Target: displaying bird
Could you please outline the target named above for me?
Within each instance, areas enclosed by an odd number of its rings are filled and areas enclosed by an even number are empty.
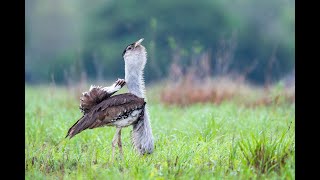
[[[112,85],[108,87],[95,86],[91,86],[88,92],[84,92],[80,98],[80,108],[84,115],[69,129],[66,137],[72,138],[72,137],[86,129],[91,129],[106,126],[116,126],[116,132],[112,141],[112,159],[114,159],[114,153],[116,144],[118,145],[121,156],[123,156],[121,137],[121,128],[132,125],[133,129],[131,133],[131,137],[134,148],[142,155],[146,153],[151,154],[154,149],[154,143],[151,126],[149,120],[149,116],[146,103],[144,79],[143,76],[143,72],[147,59],[147,53],[145,47],[141,45],[143,38],[127,46],[122,53],[125,63],[125,79],[119,79]],[[129,93],[120,94],[111,96],[116,92],[122,88],[126,83],[127,85]]]

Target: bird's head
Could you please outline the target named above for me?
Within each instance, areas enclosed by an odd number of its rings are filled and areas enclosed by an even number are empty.
[[[147,57],[146,49],[145,48],[141,43],[144,39],[142,38],[137,41],[127,46],[124,50],[122,54],[123,57],[125,62],[126,66],[130,66],[130,68],[136,68],[140,70],[142,70],[144,67],[146,63]]]

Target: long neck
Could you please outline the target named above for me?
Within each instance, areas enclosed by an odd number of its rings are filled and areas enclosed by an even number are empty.
[[[125,66],[125,81],[126,81],[129,92],[141,98],[145,98],[145,85],[143,75],[143,71],[139,70],[141,69],[134,68],[130,68],[130,70],[128,66]]]
[[[154,143],[148,110],[147,105],[145,107],[144,114],[143,118],[135,124],[133,126],[133,130],[131,135],[134,147],[135,147],[140,154],[144,154],[147,153],[149,154],[153,152],[154,148]],[[125,79],[129,92],[141,98],[144,98],[147,102],[146,98],[145,93],[145,85],[143,75],[144,64],[140,67],[135,64],[130,64],[130,62],[135,62],[134,60],[132,61],[127,61],[125,64]],[[146,58],[144,55],[143,57],[139,57],[142,58]]]

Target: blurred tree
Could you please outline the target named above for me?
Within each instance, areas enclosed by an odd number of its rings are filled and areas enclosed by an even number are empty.
[[[50,79],[50,73],[54,73],[58,78],[63,70],[74,65],[77,60],[81,59],[82,63],[81,70],[86,72],[89,78],[103,77],[105,79],[113,79],[124,76],[124,64],[121,54],[126,45],[140,38],[145,37],[144,45],[148,48],[148,61],[145,74],[147,82],[166,77],[172,61],[173,53],[179,53],[181,65],[186,66],[192,63],[194,55],[211,52],[210,62],[211,69],[218,68],[217,64],[228,64],[227,72],[244,72],[251,64],[255,64],[254,69],[247,74],[248,79],[255,82],[262,83],[266,81],[266,72],[271,73],[271,80],[277,80],[293,69],[295,60],[294,51],[294,27],[295,21],[294,12],[295,6],[293,0],[267,0],[263,1],[247,0],[226,1],[222,0],[203,0],[199,1],[187,0],[163,0],[159,1],[143,0],[132,1],[128,0],[117,1],[113,0],[105,1],[101,0],[87,1],[83,0],[55,1],[54,5],[48,1],[32,0],[37,3],[27,6],[33,11],[29,27],[26,31],[29,40],[26,44],[28,59],[25,66],[28,73],[42,81]],[[44,51],[51,52],[51,56],[46,56],[42,53],[34,50],[34,43],[41,47]],[[47,15],[54,12],[60,16],[56,18]],[[62,44],[55,44],[56,39],[63,39]],[[43,29],[50,34],[40,36]],[[45,40],[55,34],[48,44]],[[221,42],[227,42],[225,51]],[[274,62],[269,67],[271,58]],[[57,81],[64,80],[61,76]],[[58,23],[51,19],[58,19]],[[58,46],[47,46],[53,44]],[[225,60],[229,62],[221,62]],[[42,61],[46,63],[38,63]]]

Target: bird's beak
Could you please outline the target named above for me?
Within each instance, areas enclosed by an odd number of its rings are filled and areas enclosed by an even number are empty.
[[[140,39],[134,43],[134,48],[141,44],[141,42],[145,39],[143,38]]]

